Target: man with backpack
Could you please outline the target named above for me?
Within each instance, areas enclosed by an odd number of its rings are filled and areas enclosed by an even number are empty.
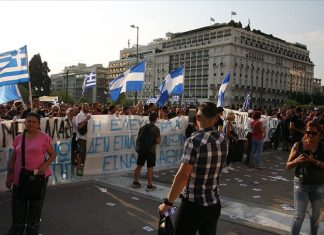
[[[140,128],[138,134],[136,142],[136,151],[138,154],[137,165],[134,171],[134,179],[132,187],[136,188],[141,186],[139,179],[141,169],[144,165],[147,161],[147,180],[148,182],[147,186],[146,191],[154,191],[157,187],[152,184],[153,178],[153,167],[155,166],[156,158],[156,145],[160,143],[160,130],[155,124],[159,115],[155,112],[151,112],[149,115],[149,119],[150,123],[145,125]]]

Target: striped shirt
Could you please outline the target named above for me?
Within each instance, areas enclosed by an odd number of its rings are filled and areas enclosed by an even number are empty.
[[[202,129],[192,134],[185,142],[183,154],[181,161],[181,163],[186,163],[194,166],[193,167],[190,177],[186,186],[180,196],[194,203],[204,206],[209,206],[217,204],[219,201],[219,176],[224,165],[228,151],[228,139],[224,133],[218,131],[213,127]]]

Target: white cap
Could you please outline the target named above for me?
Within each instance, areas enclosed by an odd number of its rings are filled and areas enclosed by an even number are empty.
[[[250,114],[254,112],[254,110],[253,109],[249,109],[248,112],[248,114]]]

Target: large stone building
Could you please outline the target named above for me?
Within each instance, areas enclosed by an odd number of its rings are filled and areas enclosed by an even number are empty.
[[[88,102],[91,103],[95,102],[106,103],[107,99],[107,68],[105,68],[100,64],[90,66],[86,66],[86,64],[79,63],[78,65],[67,66],[61,73],[54,74],[50,76],[51,82],[51,91],[63,91],[71,97],[75,103],[78,103],[79,99],[83,97],[87,98]],[[96,73],[96,86],[91,88],[86,89],[82,96],[82,86],[85,78],[85,75],[89,75],[92,71]]]
[[[271,107],[282,105],[292,92],[302,92],[306,94],[312,94],[318,87],[318,82],[314,77],[314,65],[310,58],[310,53],[305,45],[298,43],[290,43],[257,30],[250,30],[249,26],[242,28],[241,24],[232,21],[227,24],[217,24],[180,33],[167,33],[166,39],[158,39],[145,46],[139,46],[139,60],[148,59],[145,81],[145,90],[139,94],[139,98],[144,100],[156,93],[160,84],[168,73],[181,65],[185,65],[185,88],[182,98],[182,102],[207,101],[217,102],[218,91],[222,81],[227,73],[231,72],[231,79],[225,95],[225,105],[242,104],[247,94],[251,92],[252,106]],[[109,63],[108,72],[108,80],[110,81],[118,74],[127,69],[136,62],[136,47],[121,50],[120,59]],[[135,97],[130,94],[130,98]]]

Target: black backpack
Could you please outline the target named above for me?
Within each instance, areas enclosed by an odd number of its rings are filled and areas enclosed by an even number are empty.
[[[152,135],[151,126],[150,124],[144,124],[146,125],[142,127],[143,129],[140,135],[139,137],[138,135],[136,150],[138,152],[140,151],[145,152],[151,149],[154,144],[153,133]]]

